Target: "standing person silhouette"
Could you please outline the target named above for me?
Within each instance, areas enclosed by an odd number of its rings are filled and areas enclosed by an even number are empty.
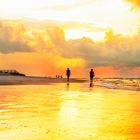
[[[94,86],[93,85],[93,80],[95,75],[93,70],[92,68],[89,74],[90,74],[90,87]]]
[[[69,77],[70,79],[71,72],[69,68],[67,68],[66,73],[67,78],[67,82],[69,82]]]

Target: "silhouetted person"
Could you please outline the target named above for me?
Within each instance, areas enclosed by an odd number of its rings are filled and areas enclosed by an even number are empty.
[[[67,68],[66,73],[68,83],[69,81],[69,77],[70,79],[71,72],[69,68]]]
[[[90,74],[90,87],[94,86],[93,85],[93,80],[95,75],[93,70],[92,68],[89,74]]]

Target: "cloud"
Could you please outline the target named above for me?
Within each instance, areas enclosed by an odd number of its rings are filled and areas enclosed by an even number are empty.
[[[126,0],[124,1],[129,2],[133,4],[135,8],[140,8],[140,0]]]
[[[4,40],[1,40],[0,38],[0,51],[1,53],[5,53],[20,52],[31,52],[32,50],[32,49],[28,47],[26,43],[22,42],[17,42],[19,41],[13,42],[8,41]]]
[[[82,0],[76,0],[78,1],[73,1],[66,4],[61,4],[63,5],[60,4],[52,6],[48,6],[47,9],[51,9],[50,10],[61,12],[59,11],[66,11],[76,9],[80,7],[84,7],[88,5],[99,3],[100,3],[100,0],[93,0],[95,1],[91,0],[84,0],[80,1]],[[39,8],[39,10],[43,10],[46,9],[46,7],[41,7],[43,8]]]
[[[6,25],[1,22],[0,23],[0,52],[3,53],[21,52],[28,52],[32,51],[32,48],[30,48],[27,41],[22,38],[24,38],[24,34],[26,30],[24,28],[22,25],[19,25],[15,27],[10,25]]]
[[[140,60],[138,59],[140,54],[140,45],[139,47],[140,34],[138,34],[132,37],[124,37],[120,35],[114,35],[112,31],[108,31],[106,34],[106,41],[104,42],[98,42],[96,43],[92,41],[92,40],[88,38],[84,38],[77,40],[70,40],[68,43],[69,48],[66,49],[70,51],[63,52],[63,55],[68,57],[83,58],[86,62],[87,67],[98,66],[122,66],[134,67],[135,65],[136,67],[140,66]]]
[[[48,9],[56,11],[64,11],[69,10],[73,8],[73,5],[55,5],[57,6],[52,6],[48,7]]]
[[[140,67],[140,58],[139,60],[140,52],[140,44],[139,46],[140,35],[139,33],[131,37],[124,36],[115,34],[112,30],[107,31],[106,34],[105,41],[101,42],[95,42],[91,38],[84,37],[80,39],[76,39],[66,40],[65,35],[64,29],[58,25],[59,26],[52,26],[48,25],[44,26],[44,25],[39,28],[31,28],[21,24],[16,25],[13,23],[11,27],[8,23],[0,23],[0,53],[26,52],[30,52],[27,57],[32,59],[32,63],[37,62],[37,58],[39,58],[38,65],[40,65],[40,62],[44,61],[43,65],[39,66],[41,70],[45,64],[46,66],[47,64],[46,71],[49,66],[54,69],[59,69],[58,65],[62,67],[72,66],[72,64],[76,71],[76,65],[80,64],[78,67],[85,65],[86,68],[97,67],[113,67],[119,71],[120,71],[124,68],[136,68]],[[41,55],[32,55],[36,53]],[[34,67],[33,64],[30,63],[31,66]],[[51,57],[46,55],[51,54]],[[29,57],[31,55],[35,57]],[[23,58],[24,61],[28,61]],[[41,53],[46,54],[45,56]],[[51,63],[54,64],[55,65],[51,65]]]

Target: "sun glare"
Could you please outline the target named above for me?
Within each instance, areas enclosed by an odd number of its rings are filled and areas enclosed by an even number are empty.
[[[65,36],[66,40],[73,39],[79,39],[85,37],[87,37],[91,39],[96,42],[99,41],[103,41],[105,37],[105,32],[90,32],[86,30],[82,29],[80,30],[65,30]]]

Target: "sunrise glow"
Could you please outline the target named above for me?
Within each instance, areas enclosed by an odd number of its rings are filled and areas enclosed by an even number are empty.
[[[73,39],[79,39],[85,37],[87,37],[93,39],[93,41],[103,41],[103,40],[105,37],[105,33],[103,32],[89,32],[85,30],[66,30],[65,32],[66,36],[65,34],[66,40]]]
[[[139,73],[140,62],[138,58],[140,50],[139,44],[140,36],[139,32],[140,6],[139,2],[131,0],[108,0],[96,1],[90,0],[86,1],[72,0],[71,1],[63,0],[58,1],[54,0],[51,1],[47,0],[29,0],[31,1],[23,0],[0,0],[0,57],[5,59],[0,60],[1,64],[0,68],[12,68],[14,67],[26,73],[34,75],[55,75],[56,72],[63,74],[66,67],[70,67],[74,70],[73,75],[80,77],[89,74],[84,74],[86,70],[92,67],[96,68],[99,77],[110,76],[128,76],[130,68],[133,76],[138,77]],[[112,75],[101,72],[105,69],[110,70]],[[32,69],[38,66],[38,69],[34,71]],[[123,71],[124,67],[127,72]]]

